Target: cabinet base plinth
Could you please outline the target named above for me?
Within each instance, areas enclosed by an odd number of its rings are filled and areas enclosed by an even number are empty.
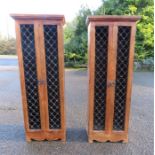
[[[105,133],[100,131],[92,131],[94,132],[90,132],[88,135],[88,141],[89,143],[93,143],[93,141],[102,142],[118,142],[127,143],[128,141],[128,134],[124,133],[125,132],[121,132],[117,131],[119,132],[114,132],[110,134]]]
[[[26,141],[29,142],[34,141],[32,140],[39,141],[47,141],[45,140],[49,141],[60,140],[65,143],[66,141],[66,136],[64,131],[59,130],[55,131],[54,130],[52,131],[47,131],[43,132],[45,131],[40,131],[26,132]]]

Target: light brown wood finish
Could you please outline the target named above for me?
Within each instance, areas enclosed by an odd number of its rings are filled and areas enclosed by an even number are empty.
[[[138,16],[92,16],[87,18],[87,22],[89,30],[88,33],[88,41],[89,67],[88,72],[89,70],[89,96],[88,94],[89,100],[89,104],[88,110],[89,108],[89,112],[88,123],[89,121],[88,130],[88,137],[90,144],[94,140],[96,140],[102,142],[110,141],[114,142],[121,141],[126,142],[128,141],[128,137],[129,115],[130,110],[131,94],[132,83],[133,69],[134,49],[135,37],[136,25],[136,21],[140,19],[140,17]],[[108,54],[107,75],[107,84],[108,86],[108,82],[115,82],[116,78],[116,71],[117,49],[117,44],[118,26],[130,26],[131,28],[130,44],[129,57],[128,73],[127,90],[126,100],[125,119],[125,129],[121,131],[117,131],[113,130],[114,105],[115,95],[115,86],[109,87],[107,86],[106,107],[106,113],[105,130],[101,131],[93,130],[94,102],[94,91],[95,65],[95,26],[104,26],[106,25],[110,26],[109,27],[109,35],[108,42],[109,40],[108,49]]]
[[[28,115],[27,99],[26,94],[26,90],[25,85],[22,84],[25,83],[24,67],[23,64],[23,56],[21,51],[22,51],[21,41],[20,26],[16,20],[16,22],[16,46],[18,58],[19,61],[18,62],[19,66],[20,78],[21,91],[23,108],[24,124],[25,128],[25,132],[29,131]],[[26,139],[29,140],[27,136],[26,134]]]
[[[54,15],[42,14],[44,15],[40,14],[12,14],[10,15],[13,19],[18,20],[25,20],[23,21],[28,20],[28,21],[31,20],[42,20],[49,21],[47,20],[52,21],[50,20],[55,21],[58,23],[62,23],[64,25],[65,24],[65,20],[64,15]]]
[[[115,93],[115,89],[116,71],[116,40],[116,36],[118,36],[113,34],[116,33],[117,35],[116,26],[114,30],[114,28],[113,25],[110,25],[109,28],[108,48],[108,51],[111,51],[109,52],[108,53],[107,70],[107,84],[106,101],[106,123],[105,121],[106,126],[105,131],[107,134],[111,134],[111,133],[113,126],[113,121],[114,105]],[[115,44],[110,43],[112,42],[115,43]],[[108,85],[111,83],[112,83],[112,85]]]
[[[89,54],[89,67],[88,65],[89,71],[89,96],[88,101],[89,99],[88,107],[89,111],[88,112],[89,117],[88,120],[88,133],[90,136],[88,137],[88,141],[91,142],[92,142],[91,138],[91,134],[93,130],[93,117],[92,113],[94,112],[94,85],[95,69],[95,39],[94,37],[95,33],[95,29],[94,24],[90,24],[89,27],[89,39],[88,43],[89,47],[88,45],[89,51],[88,50]]]
[[[10,15],[16,20],[16,28],[17,48],[17,52],[19,61],[20,77],[21,84],[22,98],[23,105],[24,121],[25,126],[26,138],[27,141],[31,141],[32,139],[39,140],[53,140],[62,139],[64,142],[66,139],[66,132],[65,119],[64,86],[64,64],[63,37],[63,25],[65,21],[64,16],[60,15],[24,15],[12,14],[14,15]],[[28,112],[26,93],[25,82],[24,68],[23,64],[22,47],[21,43],[20,24],[33,24],[34,26],[35,49],[36,53],[37,78],[40,80],[44,81],[44,83],[38,85],[39,93],[40,118],[41,122],[41,129],[39,130],[29,129]],[[48,101],[47,88],[46,66],[46,65],[44,38],[43,24],[55,25],[57,25],[58,41],[58,58],[59,80],[60,102],[61,128],[59,129],[49,129]]]
[[[40,85],[39,86],[41,90],[40,89],[41,102],[39,103],[43,103],[41,105],[43,116],[42,117],[43,119],[42,120],[44,129],[42,130],[47,131],[48,131],[49,124],[48,119],[49,121],[48,112],[48,98],[47,85],[46,68],[45,50],[44,41],[44,36],[43,25],[42,20],[38,20],[38,24],[39,24],[37,31],[38,29],[38,37],[36,39],[38,38],[39,40],[39,44],[38,46],[39,50],[38,54],[40,57],[40,59],[38,63],[38,67],[40,72],[40,76],[41,76],[40,80],[44,81],[44,84]]]
[[[134,22],[131,28],[130,44],[129,58],[128,71],[128,77],[127,88],[126,103],[125,119],[125,130],[126,134],[128,133],[129,119],[130,109],[131,99],[132,83],[133,75],[134,59],[134,51],[135,39],[136,29],[136,25]]]
[[[34,24],[34,33],[35,43],[36,59],[37,75],[38,82],[39,81],[43,80],[42,67],[41,59],[42,57],[41,53],[42,49],[40,45],[40,40],[41,40],[40,36],[39,32],[40,34],[41,23],[39,21],[35,21]],[[45,99],[44,101],[44,85],[38,85],[39,95],[39,104],[40,108],[41,124],[41,130],[45,131],[45,109],[44,111],[45,107],[44,109],[46,101]]]
[[[141,17],[139,16],[126,16],[112,15],[107,15],[101,16],[103,15],[99,16],[88,16],[86,22],[88,24],[91,22],[96,22],[94,23],[99,22],[135,22],[139,20],[140,20]]]
[[[64,88],[64,50],[62,45],[64,45],[63,40],[63,26],[64,25],[60,24],[57,26],[58,40],[58,57],[59,73],[59,85],[60,89],[59,90],[60,96],[60,100],[61,106],[60,104],[61,118],[61,124],[62,130],[64,134],[63,135],[63,141],[66,141],[66,118],[65,113],[66,115],[65,110],[65,98],[64,93],[65,95]]]

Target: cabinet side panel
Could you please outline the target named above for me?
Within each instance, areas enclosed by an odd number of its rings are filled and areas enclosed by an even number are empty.
[[[114,112],[113,129],[116,130],[124,130],[125,120],[126,99],[127,88],[128,72],[129,55],[130,45],[130,39],[131,27],[129,26],[119,26],[118,29],[118,33],[117,52],[117,57],[116,76],[116,84],[115,93]]]
[[[52,129],[59,129],[61,128],[61,124],[60,107],[60,103],[59,84],[59,78],[58,59],[58,48],[57,25],[45,25],[43,26],[44,32],[44,41],[45,47],[46,69],[47,81],[48,99],[48,104],[49,122],[49,128]]]
[[[35,50],[34,31],[34,25],[32,24],[21,24],[20,27],[21,38],[22,48],[23,61],[25,80],[26,96],[27,98],[28,110],[29,128],[32,129],[41,129],[40,113],[38,89],[37,71],[36,66],[36,55]]]
[[[95,71],[94,73],[95,69],[95,25],[92,23],[90,23],[88,29],[88,53],[89,57],[88,64],[88,80],[89,78],[88,83],[89,83],[88,92],[89,90],[88,95],[88,128],[89,142],[91,139],[91,133],[93,129],[93,123],[94,117],[93,119],[94,107],[94,77]]]
[[[58,43],[58,59],[59,75],[59,85],[60,101],[60,105],[61,121],[61,128],[64,133],[64,142],[66,138],[66,115],[65,100],[65,90],[64,92],[65,85],[64,81],[65,77],[64,66],[64,46],[63,31],[63,25],[61,24],[59,25],[57,25],[57,29],[58,39],[57,37]]]
[[[106,92],[107,74],[107,60],[108,42],[108,26],[96,26],[95,29],[95,77],[94,96],[94,130],[104,130],[105,128],[105,121],[106,97]]]

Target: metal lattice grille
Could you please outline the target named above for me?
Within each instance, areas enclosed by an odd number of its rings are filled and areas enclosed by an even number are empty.
[[[119,28],[118,26],[118,31],[117,56],[117,61],[116,76],[116,80],[115,97],[114,115],[113,128],[115,130],[123,130],[124,128],[125,116],[126,98],[127,85],[128,71],[129,52],[130,44],[130,35],[131,27],[124,26],[120,26]]]
[[[52,129],[59,129],[61,126],[60,111],[60,107],[59,88],[59,80],[58,61],[58,50],[57,31],[57,26],[55,25],[44,25],[44,34],[45,42],[46,60],[46,66],[47,78],[48,96],[48,100],[49,118],[49,128]]]
[[[24,24],[20,25],[21,32],[22,48],[23,57],[24,67],[25,81],[27,100],[28,108],[29,124],[29,128],[32,129],[39,129],[41,128],[40,117],[39,102],[38,87],[37,80],[36,61],[35,49],[34,32],[34,26],[32,25],[22,25]]]
[[[98,26],[100,27],[96,27],[95,40],[96,47],[95,48],[95,77],[94,102],[94,130],[104,130],[105,126],[105,114],[106,96],[106,90],[107,72],[107,60],[108,42],[108,27],[106,26]]]

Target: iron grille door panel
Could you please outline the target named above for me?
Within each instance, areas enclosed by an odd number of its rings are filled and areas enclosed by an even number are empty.
[[[130,35],[131,27],[129,26],[119,26],[118,28],[118,32],[117,51],[117,57],[116,76],[116,82],[115,95],[114,108],[114,112],[113,129],[116,130],[124,130],[125,120],[126,99],[127,86],[128,72],[129,55],[130,43]]]
[[[106,91],[107,73],[107,61],[108,43],[108,26],[96,26],[95,31],[95,79],[94,98],[94,130],[104,130],[105,128],[105,120],[106,102]]]
[[[27,100],[28,108],[29,126],[30,129],[41,129],[40,113],[39,100],[38,86],[37,82],[38,82],[37,78],[36,59],[35,47],[34,34],[34,25],[32,24],[21,24],[20,26],[21,36],[22,50],[24,71],[25,77],[25,83]]]
[[[49,128],[52,129],[60,129],[61,127],[61,122],[60,107],[60,103],[59,84],[59,78],[58,59],[58,51],[57,26],[55,25],[44,25],[44,42],[45,46],[46,64],[47,83],[48,97],[48,104],[49,122]]]

